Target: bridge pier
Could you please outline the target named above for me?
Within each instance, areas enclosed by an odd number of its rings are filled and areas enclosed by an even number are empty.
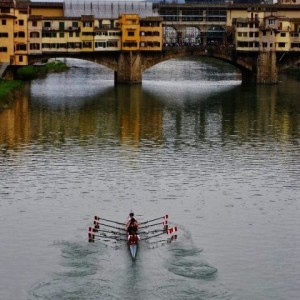
[[[271,51],[267,52],[259,52],[257,60],[257,64],[256,81],[259,84],[274,84],[278,83],[278,69],[276,56],[276,52],[274,51]]]
[[[141,56],[139,51],[130,51],[128,52],[121,52],[118,58],[118,65],[117,70],[114,74],[115,84],[120,83],[128,83],[126,84],[141,83],[142,81],[142,69]]]

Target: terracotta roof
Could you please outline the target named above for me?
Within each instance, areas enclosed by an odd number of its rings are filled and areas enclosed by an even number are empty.
[[[94,21],[95,20],[94,15],[82,15],[81,18],[82,21]]]
[[[4,14],[0,14],[0,19],[8,19],[12,18],[16,19],[17,17],[12,15]]]
[[[141,18],[141,21],[163,21],[163,18],[159,16],[151,16],[147,17]]]

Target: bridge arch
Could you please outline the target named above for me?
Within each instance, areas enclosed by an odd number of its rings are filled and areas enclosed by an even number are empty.
[[[115,83],[142,83],[142,75],[144,71],[161,62],[174,58],[203,56],[210,57],[224,61],[238,68],[241,72],[243,81],[247,82],[251,81],[264,84],[267,83],[278,83],[278,72],[279,72],[293,65],[298,65],[300,62],[299,54],[291,52],[285,55],[272,52],[259,52],[247,53],[237,52],[234,47],[218,45],[205,46],[201,45],[187,47],[173,46],[164,47],[161,52],[130,51],[122,52],[118,51],[114,52],[101,52],[71,53],[54,53],[44,54],[39,56],[35,55],[29,56],[29,65],[39,61],[46,61],[51,58],[63,57],[80,59],[97,63],[113,70],[115,75]]]
[[[151,59],[142,56],[142,72],[148,69],[157,64],[171,59],[183,57],[209,57],[226,62],[230,64],[239,69],[242,75],[242,80],[248,82],[256,79],[252,77],[256,74],[254,60],[256,61],[258,57],[253,57],[253,60],[248,61],[242,57],[238,57],[235,55],[235,51],[224,47],[210,46],[206,47],[202,46],[182,47],[174,47],[170,46],[165,49],[161,55],[153,55]]]

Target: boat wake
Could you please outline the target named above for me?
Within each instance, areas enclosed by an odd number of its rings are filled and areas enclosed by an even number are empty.
[[[192,239],[190,233],[186,229],[182,228],[183,233],[181,239],[174,246],[169,248],[170,257],[167,262],[167,267],[169,271],[177,275],[190,278],[199,279],[209,279],[217,273],[217,268],[210,265],[203,259],[200,255],[203,250],[198,248],[193,245]]]

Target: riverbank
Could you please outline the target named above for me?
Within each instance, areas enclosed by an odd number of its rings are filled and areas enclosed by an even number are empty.
[[[25,66],[21,68],[17,71],[16,78],[22,80],[33,80],[45,76],[49,73],[58,72],[62,72],[68,70],[69,68],[66,64],[59,60],[55,60],[45,64],[29,66]]]
[[[12,103],[13,95],[13,91],[17,89],[22,88],[23,84],[24,83],[20,80],[4,80],[0,79],[0,110],[3,109],[8,108]]]
[[[6,80],[0,79],[0,110],[7,108],[12,104],[13,95],[13,91],[22,87],[24,81],[28,81],[43,77],[49,73],[58,72],[62,72],[67,70],[70,68],[66,64],[58,60],[55,60],[43,65],[27,66],[21,67],[17,72],[16,76],[17,80]]]

